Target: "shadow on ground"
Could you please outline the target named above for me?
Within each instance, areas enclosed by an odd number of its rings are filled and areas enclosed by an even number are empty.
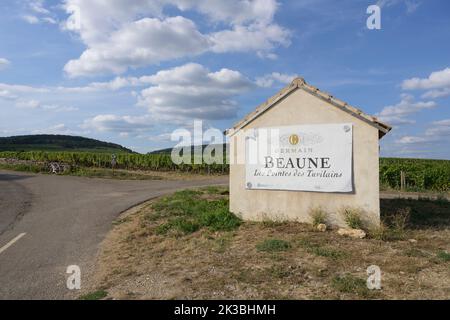
[[[27,179],[33,177],[28,175],[24,175],[6,174],[0,174],[0,181],[7,181],[22,180]]]
[[[417,200],[403,199],[381,199],[381,216],[382,220],[397,214],[403,210],[410,210],[409,218],[408,229],[440,229],[450,227],[450,201],[445,199],[439,200],[431,200],[421,199]]]

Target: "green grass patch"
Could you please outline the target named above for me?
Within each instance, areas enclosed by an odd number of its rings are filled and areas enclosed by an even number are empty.
[[[267,273],[273,277],[275,278],[282,279],[288,277],[293,273],[285,267],[280,265],[274,265],[267,269]]]
[[[165,234],[174,229],[186,234],[194,233],[200,229],[200,224],[195,221],[188,219],[190,218],[180,217],[176,217],[178,218],[171,219],[169,222],[159,225],[156,230],[157,234]]]
[[[404,254],[409,257],[424,258],[428,257],[427,253],[419,249],[415,248],[410,248],[406,250],[405,249]]]
[[[437,257],[441,260],[445,262],[449,262],[450,260],[450,253],[449,253],[445,251],[440,251],[437,253]]]
[[[35,164],[12,164],[0,163],[0,169],[5,170],[17,171],[22,172],[38,173],[45,172],[49,172],[49,169],[44,166]]]
[[[157,201],[152,207],[154,211],[148,219],[154,220],[166,217],[167,221],[156,228],[157,234],[165,234],[171,231],[176,231],[185,234],[189,234],[197,231],[203,228],[207,228],[212,231],[229,231],[237,229],[243,221],[229,211],[229,201],[227,198],[211,199],[204,199],[200,196],[207,194],[214,194],[211,188],[199,190],[187,190],[181,191]],[[213,191],[220,193],[224,190],[219,188]]]
[[[207,187],[206,187],[202,189],[205,193],[210,194],[219,194],[224,191],[223,188],[216,186],[209,186]]]
[[[371,292],[367,287],[366,281],[360,278],[358,278],[352,275],[346,275],[342,276],[337,276],[332,279],[332,287],[336,290],[342,293],[347,293],[356,294],[365,297],[369,296]]]
[[[322,246],[322,245],[315,243],[305,239],[303,239],[299,241],[299,242],[302,247],[306,249],[307,252],[315,255],[324,257],[329,258],[333,260],[335,260],[343,258],[347,256],[346,252],[331,248]]]
[[[256,247],[258,251],[269,252],[275,252],[286,251],[291,248],[291,244],[288,242],[284,240],[276,239],[267,239],[257,244]]]
[[[79,300],[100,300],[104,298],[108,295],[107,291],[103,290],[97,290],[97,291],[83,295],[79,297]]]

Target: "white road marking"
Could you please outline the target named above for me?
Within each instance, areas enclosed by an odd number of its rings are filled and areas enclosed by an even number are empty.
[[[22,237],[26,235],[26,233],[22,233],[20,234],[13,239],[4,246],[1,248],[0,249],[0,254],[4,252],[6,250],[16,242],[22,238]]]

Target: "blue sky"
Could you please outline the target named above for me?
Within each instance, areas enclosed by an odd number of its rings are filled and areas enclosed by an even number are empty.
[[[307,82],[391,124],[395,128],[381,142],[382,156],[437,158],[450,159],[450,2],[443,0],[341,0],[298,0],[294,1],[258,0],[201,1],[187,0],[118,0],[109,2],[92,0],[9,0],[0,2],[0,136],[40,133],[81,135],[118,143],[140,152],[145,152],[174,145],[169,134],[176,128],[191,128],[195,119],[203,120],[205,128],[212,127],[226,129],[289,82],[296,75],[304,77]],[[375,3],[381,7],[381,30],[370,30],[366,27],[367,7]]]

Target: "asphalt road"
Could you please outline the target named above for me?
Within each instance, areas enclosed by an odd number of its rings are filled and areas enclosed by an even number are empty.
[[[111,228],[113,222],[121,212],[146,200],[183,188],[227,183],[226,177],[187,181],[159,180],[131,181],[83,178],[79,177],[25,174],[0,170],[0,299],[69,299],[77,297],[77,293],[66,288],[67,272],[68,265],[78,265],[81,270],[81,286],[92,269],[100,243]]]

